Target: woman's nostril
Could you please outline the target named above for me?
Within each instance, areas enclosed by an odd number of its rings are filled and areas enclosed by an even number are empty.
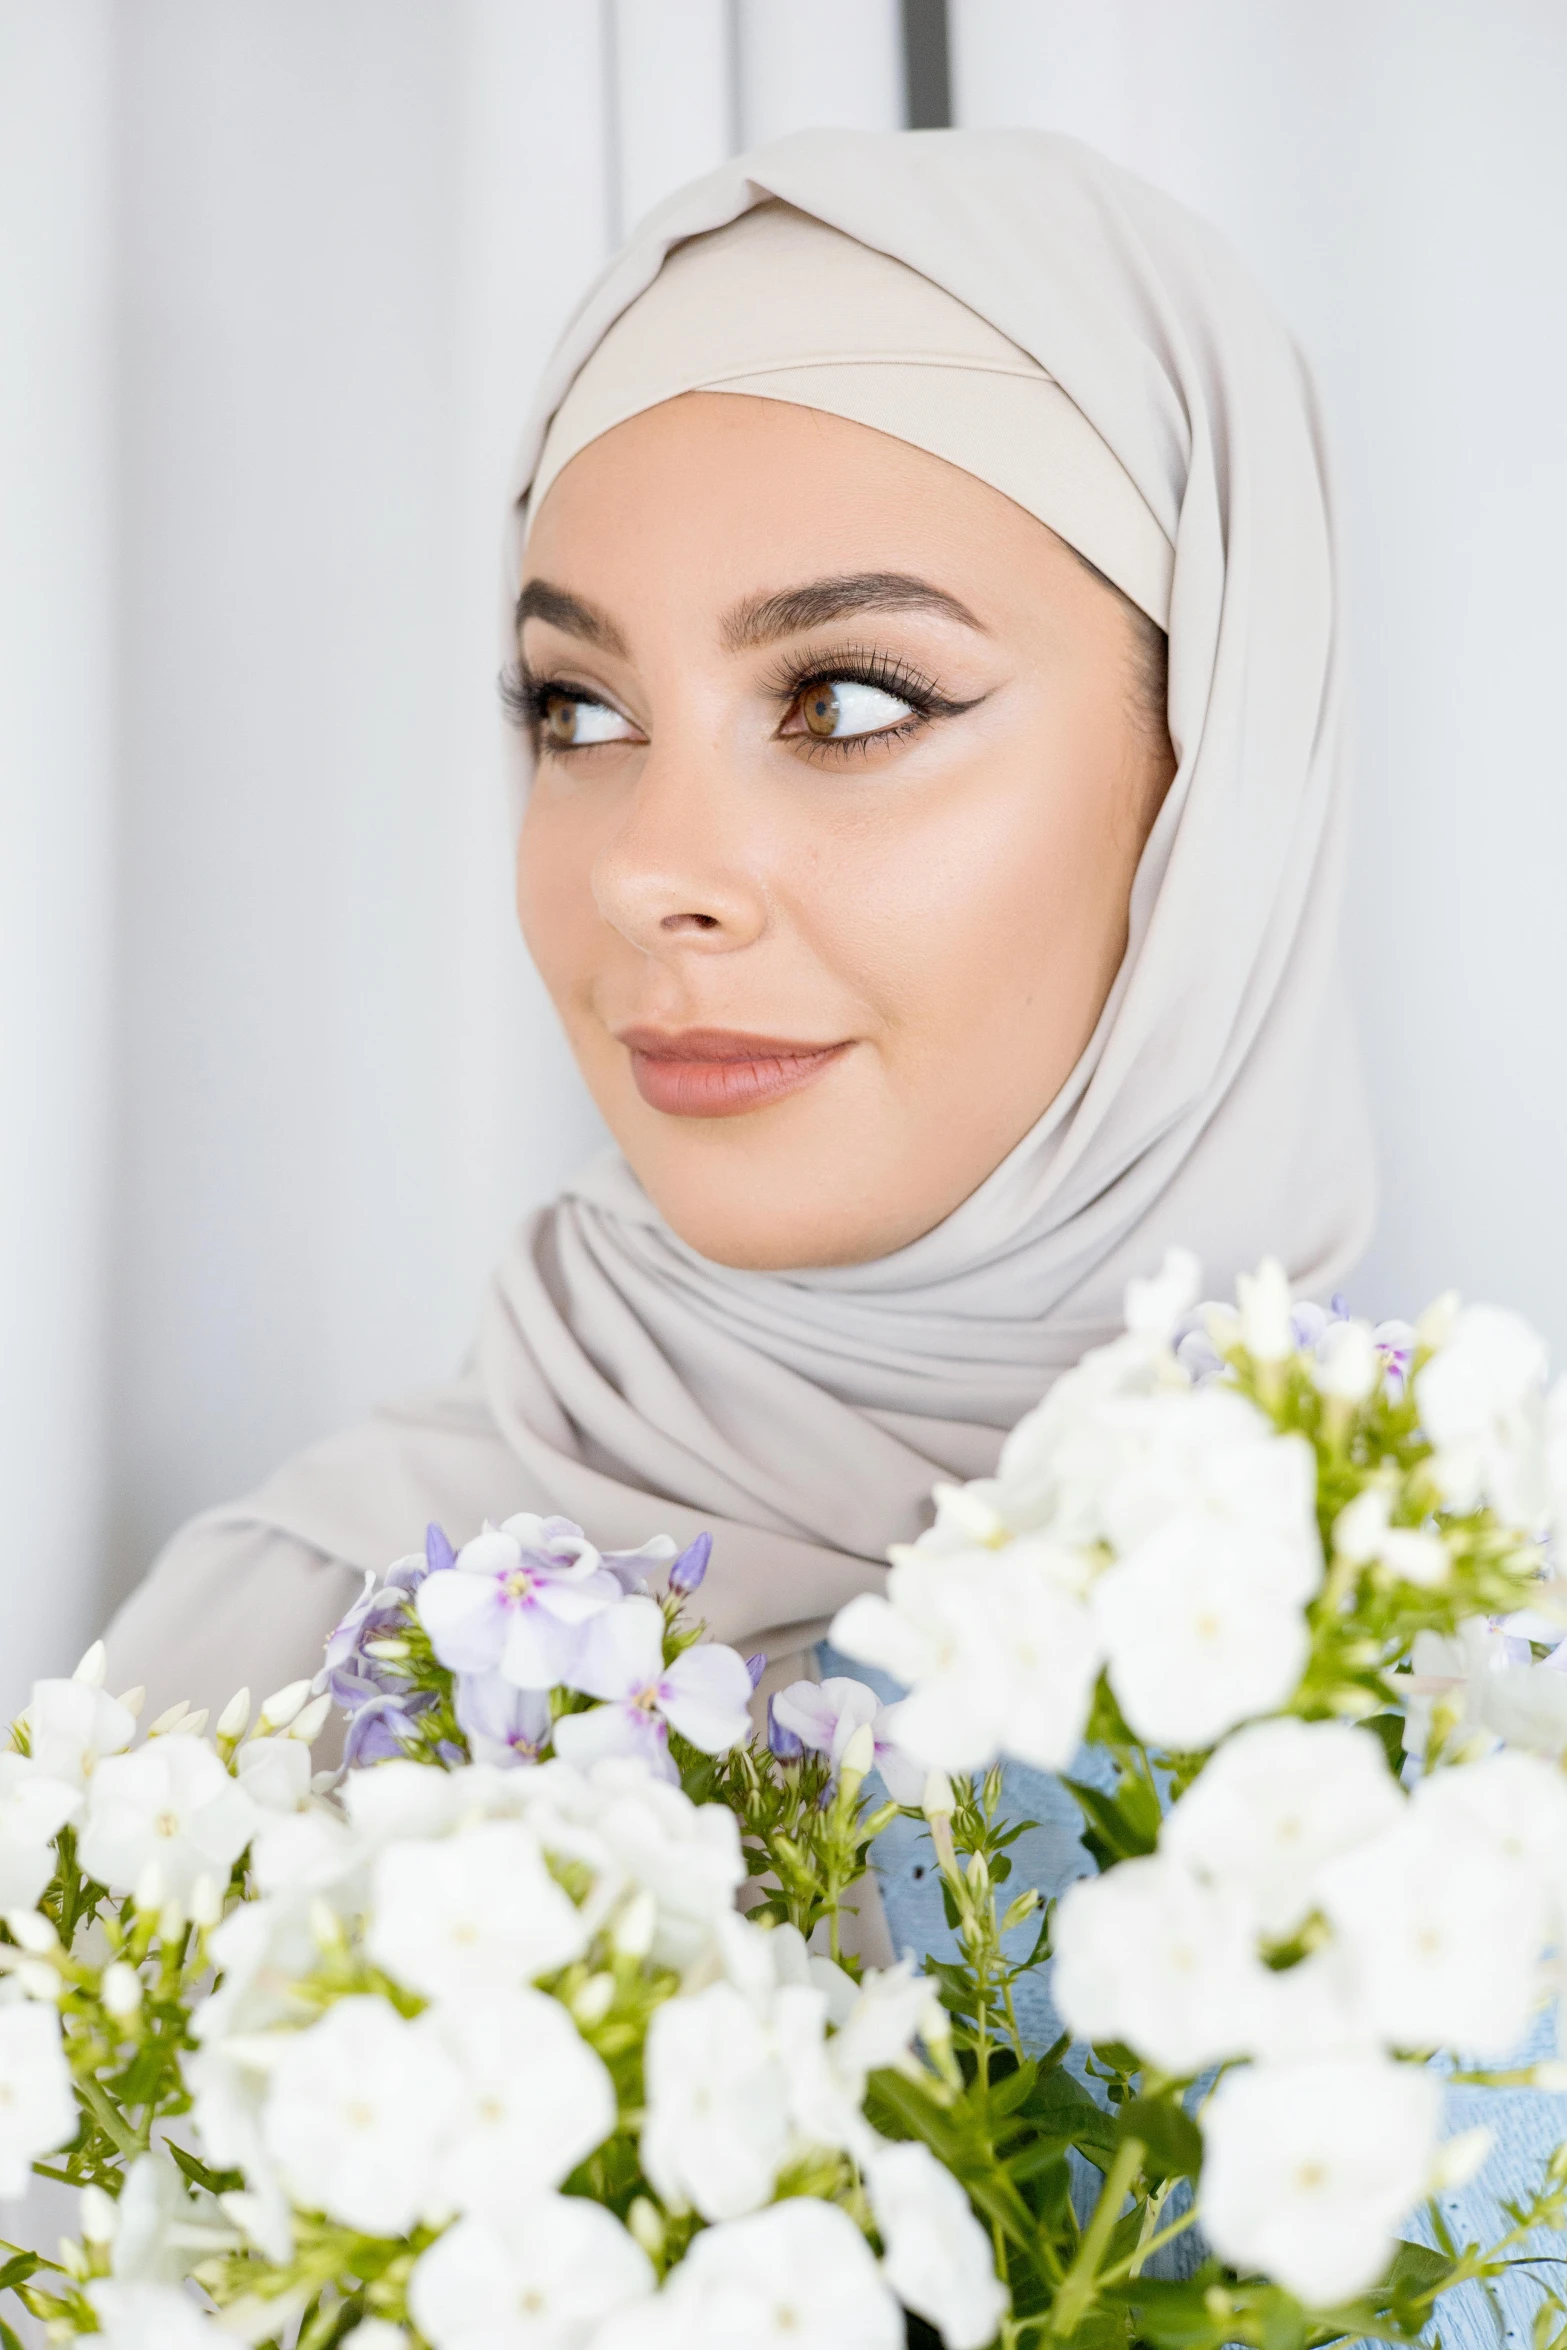
[[[720,927],[719,919],[711,914],[692,912],[667,915],[662,920],[660,927],[665,931],[674,932],[690,929],[701,931],[711,931]]]

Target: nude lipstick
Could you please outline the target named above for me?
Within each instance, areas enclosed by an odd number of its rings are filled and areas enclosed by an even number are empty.
[[[619,1039],[629,1050],[633,1077],[642,1098],[654,1108],[672,1116],[700,1118],[738,1117],[804,1088],[849,1049],[849,1041],[825,1045],[712,1029],[694,1029],[670,1033],[641,1028],[624,1031]]]

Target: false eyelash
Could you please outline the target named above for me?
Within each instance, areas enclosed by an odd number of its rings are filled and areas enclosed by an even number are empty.
[[[569,698],[598,701],[603,699],[602,693],[559,677],[539,678],[520,657],[503,667],[496,681],[503,710],[509,721],[536,736],[544,717],[546,705],[550,699]]]
[[[907,701],[921,719],[954,716],[973,706],[972,702],[953,700],[938,693],[932,680],[878,647],[850,646],[824,657],[819,651],[781,663],[768,682],[770,690],[787,709],[812,687],[843,680],[885,692]],[[898,732],[894,726],[873,734],[844,741],[872,742]]]

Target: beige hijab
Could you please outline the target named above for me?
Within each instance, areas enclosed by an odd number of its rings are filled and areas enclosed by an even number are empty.
[[[1123,1285],[1177,1242],[1198,1251],[1214,1289],[1271,1251],[1307,1292],[1329,1289],[1359,1253],[1370,1217],[1368,1153],[1335,956],[1345,773],[1331,534],[1315,398],[1298,354],[1226,247],[1178,205],[1074,142],[1041,133],[806,134],[785,139],[683,190],[648,219],[590,295],[551,362],[522,452],[517,550],[530,490],[621,417],[696,385],[803,401],[878,426],[982,475],[1055,528],[1170,631],[1170,724],[1180,768],[1137,875],[1125,964],[1081,1065],[1031,1133],[947,1222],[893,1257],[859,1267],[748,1274],[707,1263],[669,1232],[618,1155],[602,1158],[525,1226],[497,1274],[466,1379],[302,1456],[248,1501],[187,1528],[120,1622],[122,1669],[144,1675],[153,1643],[233,1638],[232,1680],[248,1677],[239,1631],[270,1611],[298,1621],[301,1672],[348,1586],[310,1569],[381,1567],[438,1517],[457,1539],[518,1508],[566,1514],[607,1547],[714,1528],[705,1610],[722,1638],[794,1653],[852,1593],[875,1585],[887,1544],[916,1530],[934,1478],[984,1472],[1005,1430],[1064,1367],[1118,1324]]]

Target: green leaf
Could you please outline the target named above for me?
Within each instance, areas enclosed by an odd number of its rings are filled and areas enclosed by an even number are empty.
[[[1388,2281],[1394,2298],[1439,2287],[1453,2271],[1454,2263],[1441,2252],[1411,2241],[1400,2240]]]
[[[1157,1801],[1139,1782],[1123,1780],[1114,1798],[1086,1783],[1063,1775],[1062,1782],[1074,1796],[1085,1816],[1088,1831],[1083,1839],[1097,1859],[1115,1861],[1142,1856],[1154,1851],[1160,1822]]]
[[[1360,1726],[1376,1735],[1384,1748],[1390,1770],[1396,1778],[1400,1775],[1406,1758],[1403,1745],[1404,1719],[1402,1714],[1389,1710],[1374,1714],[1364,1719]]]
[[[1295,2298],[1275,2286],[1261,2295],[1261,2350],[1304,2350],[1310,2326],[1307,2314]]]
[[[0,2350],[24,2350],[24,2346],[15,2332],[4,2320],[0,2318]]]
[[[1202,2165],[1203,2141],[1198,2127],[1173,2094],[1159,2099],[1134,2098],[1120,2109],[1115,2132],[1117,2144],[1130,2137],[1141,2141],[1146,2149],[1143,2165],[1145,2175],[1154,2186],[1169,2178],[1196,2178]]]
[[[214,2195],[241,2190],[245,2184],[243,2173],[237,2169],[214,2170],[196,2157],[170,2141],[166,2141],[167,2150],[189,2183]]]
[[[1104,2109],[1072,2075],[1059,2068],[1041,2075],[1019,2113],[1025,2119],[1042,2137],[1074,2146],[1101,2170],[1107,2169],[1118,2142],[1115,2116]]]
[[[0,2292],[12,2289],[28,2280],[42,2264],[38,2255],[32,2252],[20,2252],[0,2267]]]

